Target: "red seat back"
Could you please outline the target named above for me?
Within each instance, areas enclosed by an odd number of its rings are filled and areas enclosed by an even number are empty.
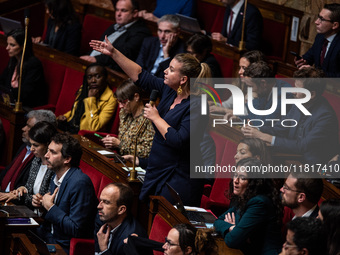
[[[153,221],[150,233],[149,234],[149,239],[154,240],[160,242],[164,242],[165,240],[165,238],[172,227],[166,222],[157,214],[156,214]],[[154,251],[154,255],[160,255],[164,254],[162,252]]]
[[[58,116],[67,112],[72,108],[74,102],[76,97],[76,93],[80,87],[83,81],[84,72],[81,72],[70,68],[66,68],[63,84],[57,101],[55,114]]]
[[[41,58],[42,66],[43,64],[44,74],[45,80],[48,85],[48,104],[56,105],[58,100],[61,89],[63,84],[65,71],[66,71],[66,67],[55,62],[49,61],[51,60]]]
[[[91,47],[89,46],[89,42],[94,39],[98,40],[108,27],[113,24],[113,22],[109,20],[101,18],[97,16],[89,14],[86,14],[84,18],[82,30],[82,34],[80,52],[81,55],[85,55],[89,53],[91,51]]]

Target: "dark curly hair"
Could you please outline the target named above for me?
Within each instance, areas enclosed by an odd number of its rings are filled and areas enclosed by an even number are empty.
[[[247,175],[248,184],[243,196],[238,196],[234,194],[233,180],[230,181],[229,186],[229,193],[228,195],[232,205],[240,211],[241,218],[245,211],[247,202],[252,198],[258,195],[264,195],[268,197],[272,202],[275,208],[275,212],[277,219],[277,224],[281,226],[283,214],[283,208],[278,191],[275,187],[273,180],[268,178],[258,178],[260,173],[254,173],[248,172]],[[260,168],[262,164],[260,160],[253,158],[246,158],[241,160],[237,163],[236,168],[243,166],[244,167],[254,167]]]

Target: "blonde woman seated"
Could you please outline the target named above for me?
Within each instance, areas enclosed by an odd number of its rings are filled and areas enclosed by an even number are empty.
[[[151,121],[143,116],[143,111],[144,107],[140,90],[130,79],[123,82],[116,90],[115,95],[121,109],[119,115],[120,121],[118,138],[113,136],[108,135],[101,140],[107,148],[117,149],[121,155],[129,155],[134,153],[135,135],[140,126],[142,125],[137,141],[137,157],[146,158],[148,157],[151,149],[153,138],[155,133]]]

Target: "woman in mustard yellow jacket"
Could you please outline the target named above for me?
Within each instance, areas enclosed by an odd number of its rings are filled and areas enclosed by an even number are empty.
[[[80,130],[101,131],[106,131],[109,129],[108,124],[113,116],[117,107],[117,103],[112,91],[107,84],[107,72],[105,67],[97,63],[93,63],[88,66],[85,73],[83,84],[78,91],[76,100],[71,110],[63,115],[58,116],[58,127],[64,131],[68,131],[72,133],[76,133]]]

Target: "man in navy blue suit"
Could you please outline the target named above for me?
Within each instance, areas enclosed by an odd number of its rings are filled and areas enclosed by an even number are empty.
[[[340,32],[340,4],[332,3],[334,4],[325,4],[324,8],[320,12],[316,21],[315,21],[317,33],[318,33],[312,46],[303,56],[303,58],[298,60],[295,57],[295,63],[299,69],[313,65],[317,68],[323,69],[325,73],[326,77],[340,77]]]
[[[98,216],[96,220],[95,233],[95,254],[99,255],[103,254],[108,255],[116,255],[125,254],[123,250],[123,240],[133,233],[134,233],[142,237],[147,237],[146,232],[133,217],[131,214],[131,210],[134,194],[131,188],[127,185],[120,183],[110,183],[102,190],[98,207]],[[148,254],[148,252],[143,252],[140,254]]]
[[[180,20],[177,16],[173,15],[164,15],[157,21],[158,27],[157,33],[158,37],[149,37],[145,38],[142,45],[138,56],[136,62],[138,64],[143,68],[155,76],[162,78],[164,77],[164,71],[169,65],[172,59],[176,54],[181,53],[185,51],[184,43],[179,39],[180,29]]]
[[[312,94],[309,102],[304,103],[304,106],[312,115],[306,115],[294,104],[284,119],[295,120],[289,127],[284,127],[279,121],[272,127],[261,127],[260,130],[249,126],[242,127],[242,131],[245,137],[249,137],[258,138],[264,141],[269,145],[271,145],[273,150],[284,153],[302,154],[303,158],[303,163],[312,164],[324,164],[337,154],[339,146],[339,133],[338,120],[334,110],[328,102],[322,95],[325,88],[325,82],[320,78],[323,74],[323,72],[312,67],[300,69],[294,73],[296,87],[307,89]],[[295,98],[304,98],[306,95],[302,93],[294,93]]]
[[[58,133],[53,137],[51,142],[48,147],[48,151],[45,156],[47,160],[47,166],[55,172],[55,176],[50,185],[50,192],[42,196],[38,194],[33,196],[32,203],[34,207],[40,207],[44,212],[44,223],[37,231],[38,235],[48,243],[59,244],[67,253],[69,252],[70,240],[72,237],[83,238],[93,238],[94,222],[97,200],[91,179],[78,168],[82,153],[82,148],[78,141],[70,135]]]
[[[244,12],[244,0],[218,0],[225,4],[227,8],[226,9],[222,31],[221,33],[215,32],[211,34],[213,39],[225,43],[230,44],[234,46],[239,47],[239,43],[241,39],[243,18]],[[257,7],[253,5],[248,2],[246,12],[246,14],[244,40],[246,42],[245,47],[249,50],[253,50],[260,49],[261,45],[263,25],[263,21],[262,16],[260,12]]]

